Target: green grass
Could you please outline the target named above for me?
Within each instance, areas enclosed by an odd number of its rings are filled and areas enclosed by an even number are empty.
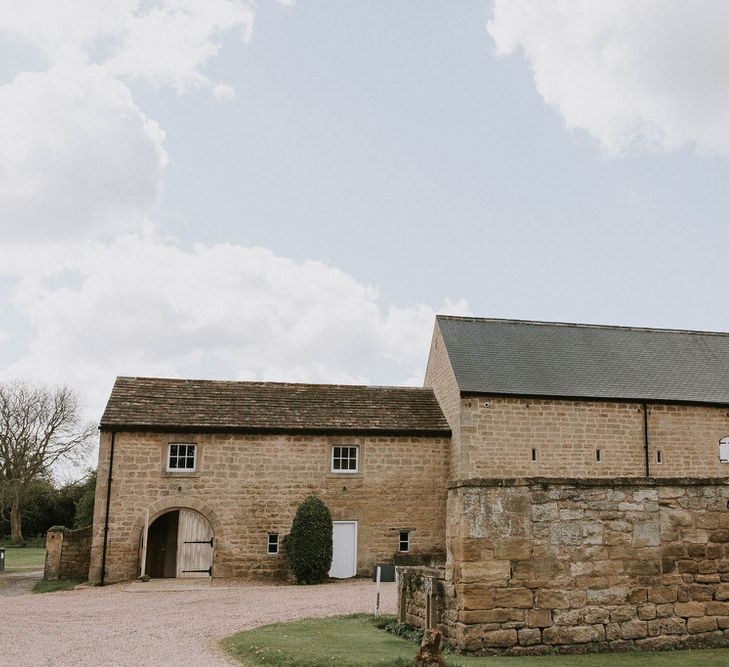
[[[16,572],[29,571],[43,569],[45,556],[45,548],[40,548],[21,547],[19,548],[7,548],[5,556],[5,572]]]
[[[247,667],[271,666],[286,667],[410,667],[417,650],[417,644],[378,629],[372,616],[362,614],[318,619],[305,619],[289,623],[268,625],[233,635],[221,641],[222,648]],[[446,656],[447,667],[601,667],[613,665],[643,667],[729,667],[729,649],[714,650],[602,654],[571,656],[510,657],[482,658],[453,655]]]
[[[68,590],[72,590],[76,586],[81,583],[81,580],[72,579],[70,580],[62,580],[44,581],[46,580],[39,581],[33,586],[32,591],[34,593],[45,593]]]

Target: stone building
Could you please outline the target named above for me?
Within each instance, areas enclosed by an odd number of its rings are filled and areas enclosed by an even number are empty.
[[[288,532],[297,507],[309,494],[317,494],[330,508],[334,522],[335,551],[332,575],[339,577],[370,574],[375,563],[391,563],[395,553],[445,553],[445,512],[450,430],[430,389],[239,382],[222,382],[119,377],[102,418],[90,577],[91,582],[105,583],[138,577],[143,572],[154,577],[216,576],[221,577],[282,577],[284,565],[281,540]]]
[[[101,424],[100,462],[90,579],[111,581],[138,576],[143,569],[153,576],[211,574],[215,576],[280,576],[285,565],[276,551],[299,503],[311,492],[323,497],[335,518],[335,577],[369,573],[376,562],[392,562],[398,554],[426,557],[447,551],[445,567],[401,567],[399,617],[414,624],[442,623],[449,641],[460,649],[485,653],[529,653],[724,644],[729,631],[729,334],[465,318],[437,317],[423,389],[212,382],[118,378]]]

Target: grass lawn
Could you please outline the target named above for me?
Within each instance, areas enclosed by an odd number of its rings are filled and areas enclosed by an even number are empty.
[[[269,625],[238,633],[221,641],[221,645],[231,655],[247,667],[266,665],[281,667],[410,667],[417,652],[417,644],[378,629],[372,616],[359,614],[318,619],[305,619],[289,623]],[[644,667],[729,667],[729,649],[714,650],[605,654],[570,656],[476,658],[451,655],[446,657],[447,667],[601,667],[609,665]]]
[[[44,566],[45,552],[44,548],[22,547],[18,548],[7,548],[5,555],[5,572],[17,572],[37,570],[42,570]]]
[[[81,580],[72,579],[68,580],[39,581],[33,586],[32,591],[34,593],[46,593],[67,590],[71,590],[81,583]]]

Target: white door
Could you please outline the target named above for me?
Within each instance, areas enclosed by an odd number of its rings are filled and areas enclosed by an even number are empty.
[[[348,578],[356,575],[357,567],[357,521],[333,521],[333,555],[331,568],[329,572],[329,576],[335,578]]]
[[[209,522],[200,514],[191,510],[181,509],[179,510],[177,561],[177,570],[176,574],[177,578],[200,577],[207,577],[211,575],[211,571],[213,552],[213,533]]]

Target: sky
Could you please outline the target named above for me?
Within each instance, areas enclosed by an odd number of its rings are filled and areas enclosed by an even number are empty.
[[[728,331],[726,249],[729,244],[729,5],[722,0],[612,0],[459,0],[280,1],[206,0],[0,0],[0,379],[71,385],[80,394],[89,419],[98,421],[116,375],[421,385],[436,313],[560,321]]]

